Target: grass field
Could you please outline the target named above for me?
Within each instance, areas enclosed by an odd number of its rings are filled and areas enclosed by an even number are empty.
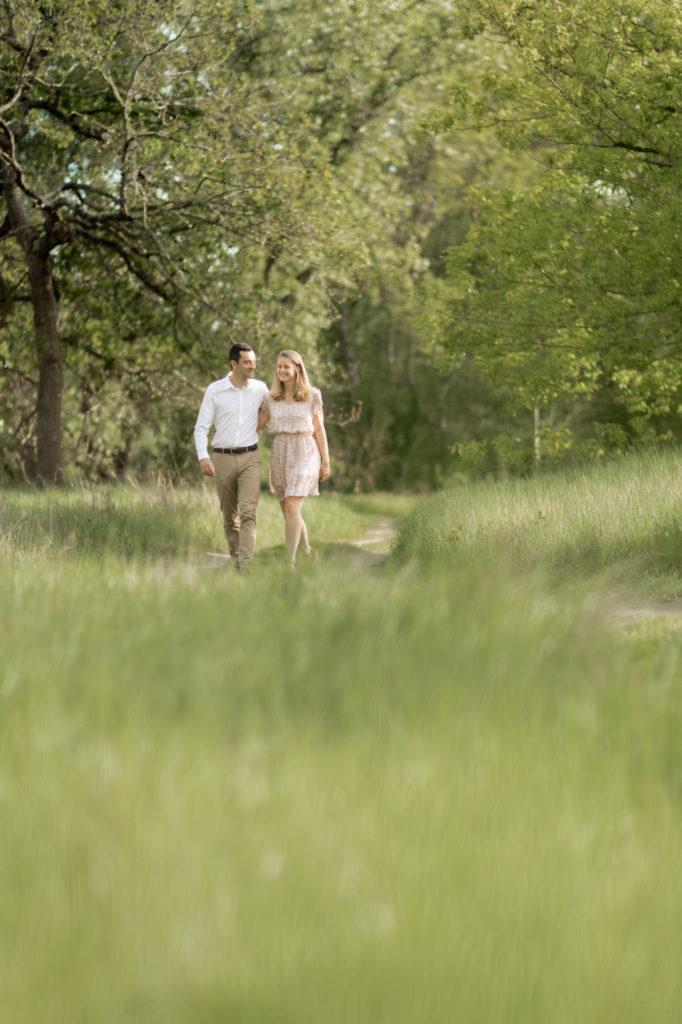
[[[7,492],[0,497],[0,605],[4,611],[0,679],[0,910],[0,1005],[11,1024],[308,1024],[675,1022],[682,1012],[682,749],[682,634],[671,620],[616,628],[603,610],[612,584],[672,592],[677,569],[673,539],[662,559],[656,539],[674,524],[678,464],[671,458],[624,462],[584,476],[465,488],[419,502],[388,496],[325,498],[310,504],[309,523],[322,558],[292,577],[283,566],[278,509],[269,498],[261,503],[259,560],[248,580],[205,565],[204,552],[223,548],[212,492],[97,489],[59,493]],[[385,563],[349,544],[377,522],[405,514],[394,557]]]
[[[632,592],[664,596],[682,595],[682,469],[678,453],[652,454],[626,458],[586,470],[544,475],[531,480],[517,480],[504,483],[484,482],[467,487],[455,487],[418,504],[404,524],[396,553],[404,561],[415,558],[423,563],[454,564],[485,559],[514,571],[540,569],[551,582],[562,583],[599,576]]]
[[[109,485],[66,490],[61,492],[18,489],[0,494],[0,551],[9,558],[31,554],[42,559],[84,559],[108,556],[125,559],[177,558],[212,551],[225,551],[225,542],[213,485],[208,483],[193,488],[159,487],[117,487]],[[323,537],[327,542],[358,539],[377,516],[398,514],[409,509],[414,502],[409,498],[376,494],[362,497],[329,496],[306,504],[305,515],[313,537]],[[261,553],[282,543],[282,520],[277,501],[265,495],[260,503],[258,518],[258,548]]]

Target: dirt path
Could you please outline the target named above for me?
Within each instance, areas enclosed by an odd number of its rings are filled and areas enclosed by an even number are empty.
[[[392,541],[397,532],[396,523],[384,517],[371,526],[363,537],[355,539],[342,539],[324,542],[315,546],[324,560],[335,561],[342,559],[358,568],[368,567],[382,563],[389,554]],[[205,552],[203,564],[204,568],[217,568],[229,564],[230,556],[223,552]],[[261,562],[268,557],[268,550],[255,555]],[[281,551],[276,555],[281,561]]]
[[[396,535],[397,531],[395,522],[389,519],[382,519],[369,529],[366,535],[360,539],[349,541],[341,541],[337,543],[349,543],[356,547],[362,548],[379,546],[388,553],[391,543]]]
[[[617,623],[626,624],[648,620],[663,619],[682,626],[682,600],[641,602],[630,602],[623,600],[618,600],[608,607],[608,616]]]

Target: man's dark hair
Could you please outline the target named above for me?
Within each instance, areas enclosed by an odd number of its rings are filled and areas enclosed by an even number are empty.
[[[230,364],[232,361],[239,363],[242,352],[251,352],[252,350],[251,346],[245,343],[234,343],[229,350],[229,358]]]

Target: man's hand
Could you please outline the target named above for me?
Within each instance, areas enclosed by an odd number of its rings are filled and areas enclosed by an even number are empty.
[[[202,474],[206,476],[211,477],[215,474],[215,468],[213,463],[210,458],[205,458],[200,460],[200,469]]]

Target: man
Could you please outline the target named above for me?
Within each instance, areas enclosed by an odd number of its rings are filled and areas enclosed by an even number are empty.
[[[256,513],[260,491],[261,472],[257,430],[258,412],[268,388],[264,382],[254,379],[257,358],[248,344],[238,343],[229,349],[230,371],[225,378],[211,383],[206,389],[195,426],[194,437],[201,472],[206,476],[215,477],[229,553],[239,571],[247,570],[254,552],[256,536]],[[208,431],[213,424],[215,428],[212,444],[213,459],[208,455]]]

